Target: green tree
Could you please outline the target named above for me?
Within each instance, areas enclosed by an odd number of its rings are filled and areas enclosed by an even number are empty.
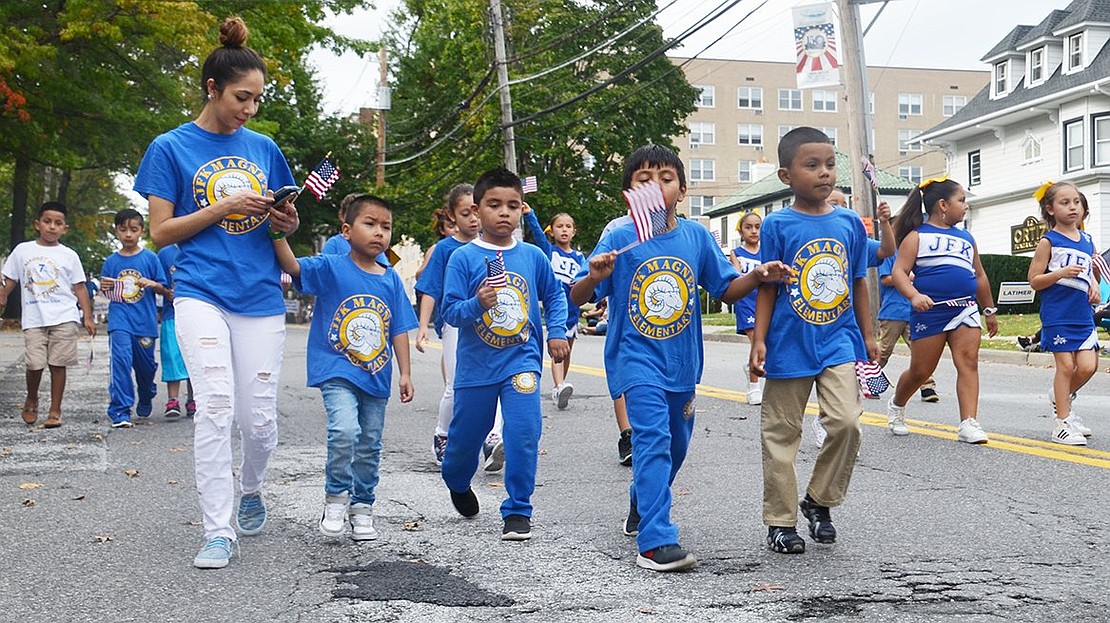
[[[504,3],[510,80],[520,80],[581,57],[567,66],[512,87],[514,118],[524,120],[515,127],[519,174],[538,176],[540,190],[527,198],[543,219],[559,211],[573,214],[578,226],[577,243],[589,250],[605,223],[625,210],[619,196],[624,156],[647,142],[673,147],[672,137],[684,133],[683,119],[694,110],[696,91],[666,57],[661,55],[596,92],[561,108],[556,108],[635,65],[665,44],[661,28],[651,20],[636,26],[657,9],[653,0],[516,0]],[[392,55],[395,83],[388,138],[392,145],[387,160],[403,162],[387,167],[387,185],[402,205],[400,231],[415,231],[423,243],[435,239],[428,225],[431,210],[440,205],[445,192],[457,182],[473,181],[481,171],[502,164],[500,108],[494,71],[488,0],[405,0],[385,41]]]

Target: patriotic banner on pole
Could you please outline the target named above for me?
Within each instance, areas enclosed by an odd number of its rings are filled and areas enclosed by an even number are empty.
[[[487,272],[486,285],[496,289],[503,288],[508,286],[506,271],[502,251],[498,250],[493,261],[487,260]]]
[[[799,89],[840,85],[837,34],[837,27],[832,10],[832,2],[825,3],[801,6],[793,8],[794,28],[794,36],[796,47],[796,72],[797,84]]]
[[[538,182],[536,176],[529,176],[521,179],[522,189],[522,193],[525,194],[533,193],[538,191]]]
[[[304,184],[305,188],[309,189],[318,200],[321,200],[334,183],[340,179],[339,169],[326,156],[309,175]]]
[[[877,397],[890,388],[890,383],[882,369],[877,363],[869,361],[857,361],[855,364],[856,375],[862,392],[866,395]]]

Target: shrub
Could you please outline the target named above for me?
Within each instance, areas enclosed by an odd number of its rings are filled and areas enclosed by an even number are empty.
[[[1028,256],[981,254],[980,257],[982,264],[990,283],[993,296],[997,297],[1000,282],[1027,282],[1028,270],[1032,258]],[[1004,314],[1013,314],[1024,313],[1035,314],[1039,313],[1040,297],[1036,297],[1032,304],[1010,305],[1000,306],[999,311]]]

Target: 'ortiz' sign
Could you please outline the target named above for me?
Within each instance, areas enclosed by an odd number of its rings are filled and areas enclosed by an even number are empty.
[[[1040,239],[1047,231],[1047,224],[1033,216],[1028,216],[1023,223],[1019,225],[1011,226],[1011,254],[1016,254],[1032,252],[1035,250]]]

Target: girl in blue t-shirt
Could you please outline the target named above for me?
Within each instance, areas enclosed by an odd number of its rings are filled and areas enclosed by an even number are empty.
[[[905,406],[908,400],[934,372],[945,345],[949,346],[957,372],[957,395],[960,411],[959,442],[985,444],[989,439],[976,420],[979,386],[977,364],[981,333],[981,316],[985,316],[989,335],[993,337],[998,329],[989,282],[981,264],[974,240],[967,231],[954,226],[963,221],[967,210],[966,192],[961,185],[945,178],[926,180],[911,194],[897,217],[894,227],[898,250],[891,276],[898,291],[910,301],[911,358],[909,368],[899,377],[895,393],[888,404],[888,426],[895,435],[906,435]]]
[[[1097,368],[1099,349],[1092,308],[1101,299],[1097,279],[1092,268],[1092,258],[1096,251],[1091,236],[1082,230],[1082,223],[1087,215],[1085,203],[1076,186],[1067,182],[1055,183],[1047,182],[1032,195],[1039,201],[1044,221],[1052,228],[1039,241],[1028,272],[1028,279],[1033,289],[1041,291],[1041,348],[1054,354],[1055,372],[1051,396],[1055,413],[1051,441],[1066,445],[1085,446],[1091,431],[1071,409],[1076,392],[1090,380]]]
[[[569,214],[562,212],[554,215],[546,228],[541,228],[536,214],[527,203],[523,203],[524,221],[531,230],[535,246],[539,247],[550,260],[554,275],[562,283],[568,302],[571,287],[581,266],[585,264],[585,255],[570,246],[576,233],[575,221]],[[570,351],[559,366],[553,362],[551,367],[554,386],[552,392],[552,398],[559,410],[565,409],[573,392],[573,385],[566,380],[570,365]],[[581,312],[580,307],[568,304],[565,336],[572,351],[574,344]]]
[[[194,440],[196,478],[206,543],[193,562],[198,568],[221,568],[228,565],[237,535],[232,523],[235,493],[232,453],[233,428],[241,439],[240,498],[236,520],[239,534],[250,535],[261,532],[267,516],[261,494],[268,460],[278,441],[276,402],[285,331],[280,272],[271,240],[295,231],[300,223],[291,199],[275,207],[271,191],[295,182],[282,152],[270,138],[243,127],[257,112],[266,82],[266,65],[258,54],[246,46],[247,28],[239,17],[225,19],[220,29],[220,46],[207,57],[201,71],[206,103],[197,119],[161,135],[147,149],[136,177],[135,190],[148,199],[151,237],[158,246],[178,243],[181,250],[176,262],[174,301],[177,334],[187,367],[191,371],[197,405]]]
[[[736,228],[741,236],[741,244],[731,251],[729,258],[734,267],[744,276],[761,265],[759,257],[759,234],[763,218],[755,212],[749,212],[741,218]],[[736,318],[736,332],[747,336],[750,345],[754,332],[757,289],[734,304],[734,311]],[[746,397],[748,405],[760,405],[762,401],[762,392],[758,377],[748,369],[749,387]]]

